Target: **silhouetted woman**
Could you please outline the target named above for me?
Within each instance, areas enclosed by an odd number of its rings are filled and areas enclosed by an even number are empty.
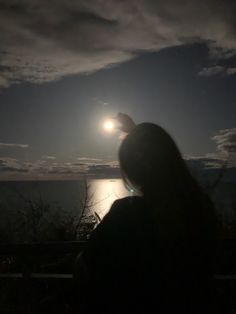
[[[213,206],[209,198],[201,189],[190,173],[174,141],[163,128],[151,123],[143,123],[136,126],[127,115],[119,114],[118,119],[121,123],[122,130],[128,133],[120,147],[119,154],[120,168],[125,184],[139,193],[140,196],[128,197],[115,201],[109,212],[93,233],[86,249],[83,254],[83,266],[87,273],[87,286],[84,290],[83,309],[86,313],[147,313],[211,313],[211,289],[212,261],[216,235],[216,220]]]

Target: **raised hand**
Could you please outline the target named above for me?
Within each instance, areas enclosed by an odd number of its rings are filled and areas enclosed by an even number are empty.
[[[131,118],[126,114],[122,113],[118,113],[116,117],[114,118],[120,123],[119,128],[120,130],[126,133],[128,133],[132,131],[136,125],[132,119],[133,118]]]

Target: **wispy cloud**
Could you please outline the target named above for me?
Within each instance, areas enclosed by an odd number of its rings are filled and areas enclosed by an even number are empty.
[[[100,163],[104,160],[98,158],[86,157],[79,157],[76,159],[80,162],[87,163]]]
[[[236,65],[235,67],[231,67],[226,69],[226,71],[228,75],[232,75],[236,74]]]
[[[5,147],[20,148],[28,148],[29,146],[28,144],[24,144],[12,143],[6,143],[0,142],[0,147]]]
[[[219,131],[216,135],[211,138],[216,142],[218,151],[228,154],[231,153],[236,153],[236,128],[233,128],[229,129],[224,129]]]
[[[20,160],[8,157],[0,157],[0,179],[9,179],[16,178],[14,179],[40,178],[44,179],[57,178],[61,179],[64,178],[78,178],[85,175],[91,176],[102,177],[110,177],[119,176],[119,167],[117,161],[105,161],[101,159],[91,158],[85,162],[85,158],[83,156],[83,163],[78,161],[66,162],[60,162],[53,158],[41,158],[41,159],[29,162],[30,161],[20,161]]]
[[[217,66],[205,67],[198,73],[201,76],[209,77],[219,75],[226,76],[230,76],[236,74],[236,67],[231,67],[216,65]]]
[[[198,74],[201,76],[209,77],[211,76],[218,75],[224,73],[224,67],[222,66],[214,66],[210,67],[204,67]]]
[[[57,158],[54,156],[48,155],[44,155],[43,154],[42,159],[47,160],[54,160]]]
[[[0,63],[0,86],[7,87],[14,83],[24,81],[39,83],[55,80],[67,75],[95,71],[133,58],[138,52],[147,51],[158,51],[163,48],[203,41],[208,43],[212,53],[224,56],[234,55],[236,50],[236,28],[235,24],[236,6],[235,1],[206,0],[201,2],[193,0],[186,1],[162,0],[158,1],[148,0],[137,1],[133,0],[122,1],[112,0],[80,0],[76,1],[68,0],[54,0],[50,1],[36,0],[26,0],[22,1],[10,0],[0,0],[0,36],[1,40]]]
[[[190,167],[191,168],[196,170],[213,169],[221,168],[226,162],[226,159],[221,156],[215,155],[216,156],[212,156],[211,154],[207,154],[203,156],[185,156],[185,159],[187,163]]]
[[[79,157],[73,161],[58,162],[55,156],[45,155],[40,159],[35,161],[28,161],[24,162],[16,159],[7,157],[3,158],[0,157],[0,178],[4,177],[5,178],[22,175],[26,178],[33,178],[37,177],[44,178],[50,178],[54,177],[59,178],[77,178],[83,175],[86,175],[96,177],[120,177],[120,172],[118,160],[107,160],[91,157]],[[216,151],[202,156],[195,156],[185,155],[184,158],[189,166],[193,169],[203,171],[201,170],[217,169],[221,168],[227,162],[228,167],[232,169],[236,167],[236,128],[229,129],[224,129],[217,131],[211,139],[216,143]]]
[[[95,165],[89,165],[87,169],[87,174],[89,175],[103,177],[120,177],[120,169],[118,165],[104,164],[100,164]]]
[[[210,169],[216,168],[221,168],[222,166],[227,164],[227,167],[236,167],[236,128],[232,128],[230,129],[223,129],[218,131],[211,139],[215,142],[216,146],[216,152],[207,154],[203,156],[195,156],[185,155],[185,159],[189,165],[191,167],[197,170]]]
[[[6,158],[0,158],[0,175],[3,174],[3,175],[16,174],[28,173],[29,171],[29,169],[28,168],[23,166],[17,159],[5,157]]]

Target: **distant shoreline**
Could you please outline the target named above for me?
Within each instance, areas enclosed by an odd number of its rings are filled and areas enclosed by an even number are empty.
[[[36,178],[30,179],[32,178],[13,179],[9,179],[9,178],[5,180],[4,179],[0,179],[0,185],[1,183],[12,182],[47,182],[66,181],[83,181],[84,179],[83,177],[79,177],[77,178],[49,178],[45,179],[41,178]],[[93,176],[87,176],[86,178],[88,181],[93,180],[118,180],[123,178],[117,176],[113,177],[112,176],[110,177],[101,176],[97,177]]]

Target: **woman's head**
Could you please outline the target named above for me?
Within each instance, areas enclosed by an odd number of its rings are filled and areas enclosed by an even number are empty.
[[[210,200],[205,194],[190,173],[174,141],[166,131],[157,125],[149,123],[143,123],[135,127],[122,142],[119,152],[120,167],[125,183],[132,186],[142,192],[146,200],[150,207],[157,210],[151,211],[158,224],[159,232],[163,238],[172,239],[174,244],[177,239],[186,239],[190,238],[199,239],[201,236],[204,242],[208,241],[212,243],[216,233],[216,222],[214,208]]]
[[[119,157],[121,170],[125,181],[130,183],[135,187],[145,194],[146,194],[154,188],[155,189],[166,191],[171,189],[175,189],[180,186],[184,178],[189,175],[188,170],[175,143],[168,133],[161,127],[151,123],[142,123],[133,129],[122,142],[119,152]]]

